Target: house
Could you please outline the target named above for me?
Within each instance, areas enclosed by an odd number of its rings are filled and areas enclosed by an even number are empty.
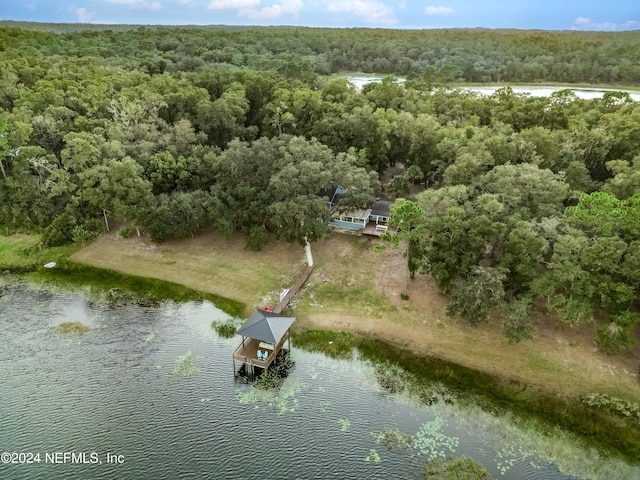
[[[332,220],[329,225],[337,231],[344,233],[351,233],[361,235],[369,235],[378,236],[387,231],[387,226],[390,216],[390,208],[393,202],[382,200],[378,198],[371,198],[369,208],[345,211],[341,211],[338,207],[339,201],[347,191],[342,187],[339,186],[332,190],[326,190],[320,193],[329,199],[326,206],[332,210]]]

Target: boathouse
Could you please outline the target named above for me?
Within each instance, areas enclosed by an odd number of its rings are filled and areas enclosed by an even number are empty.
[[[256,367],[263,370],[268,368],[276,359],[285,342],[289,341],[288,346],[290,351],[290,329],[296,318],[265,310],[256,310],[236,332],[236,334],[242,336],[242,342],[233,353],[233,361],[234,375],[238,376],[242,371],[246,377],[255,378]],[[242,364],[240,370],[236,370],[236,361]]]

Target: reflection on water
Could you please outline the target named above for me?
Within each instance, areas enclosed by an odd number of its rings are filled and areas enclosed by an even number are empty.
[[[374,367],[361,361],[336,361],[319,354],[292,349],[296,367],[278,391],[261,390],[234,380],[231,356],[238,340],[219,338],[211,327],[212,320],[224,320],[227,315],[208,303],[168,304],[153,309],[132,305],[115,307],[90,301],[82,294],[5,286],[0,307],[0,403],[2,410],[0,449],[7,452],[40,452],[40,463],[0,465],[0,479],[103,478],[172,479],[181,478],[262,479],[352,478],[357,479],[420,479],[427,459],[466,455],[482,463],[494,477],[509,479],[567,478],[523,445],[514,431],[504,438],[506,429],[495,427],[495,419],[474,414],[459,419],[452,407],[441,402],[424,408],[401,396],[384,391],[378,386]],[[50,327],[65,320],[81,321],[93,325],[91,332],[78,338],[52,334]],[[188,376],[171,374],[187,354],[194,369]]]

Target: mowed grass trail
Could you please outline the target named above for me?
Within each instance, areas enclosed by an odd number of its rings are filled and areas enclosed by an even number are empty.
[[[166,242],[158,245],[153,243],[146,237],[131,237],[123,240],[114,234],[104,235],[71,256],[71,260],[128,274],[152,277],[179,283],[191,288],[246,303],[249,309],[271,304],[305,264],[304,251],[299,245],[288,245],[281,242],[272,242],[261,252],[252,252],[243,248],[245,242],[241,237],[223,238],[208,232],[188,240]]]

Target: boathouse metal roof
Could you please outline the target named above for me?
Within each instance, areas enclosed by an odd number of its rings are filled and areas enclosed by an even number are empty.
[[[256,310],[236,332],[236,334],[252,338],[269,343],[278,344],[287,332],[296,319],[295,318],[272,312],[263,310]]]

